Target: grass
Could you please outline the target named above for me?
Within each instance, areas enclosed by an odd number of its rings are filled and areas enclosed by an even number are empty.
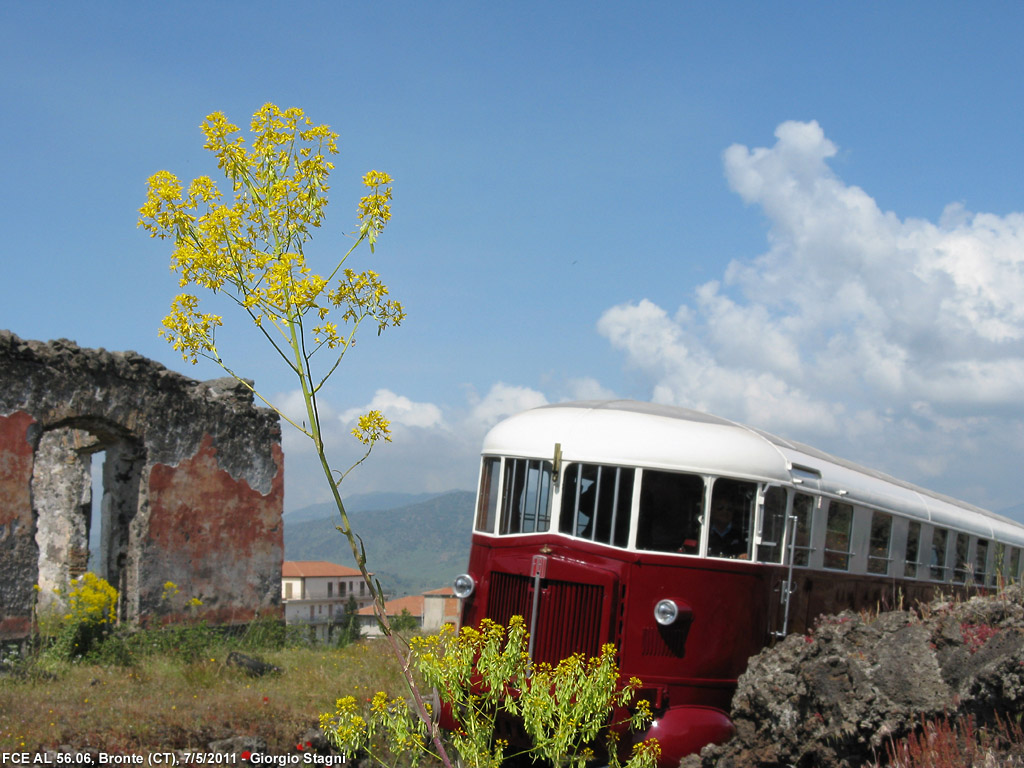
[[[76,749],[89,748],[112,753],[206,748],[210,741],[236,736],[252,736],[264,739],[271,755],[292,751],[304,733],[317,727],[319,713],[333,711],[335,699],[344,694],[369,697],[377,690],[388,690],[393,696],[401,691],[401,681],[387,649],[378,641],[364,640],[342,649],[323,647],[293,647],[250,653],[282,669],[281,673],[252,678],[226,661],[231,645],[209,646],[201,655],[156,651],[134,660],[128,665],[82,661],[51,664],[45,669],[30,665],[25,676],[0,676],[0,751],[40,751],[68,745]]]

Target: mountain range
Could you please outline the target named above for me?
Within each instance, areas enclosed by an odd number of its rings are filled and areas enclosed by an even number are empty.
[[[475,494],[469,491],[452,491],[440,494],[404,494],[382,493],[351,497],[344,501],[353,530],[363,539],[368,567],[391,597],[415,594],[450,585],[454,577],[467,569]],[[356,563],[346,539],[336,528],[340,521],[336,507],[331,503],[323,503],[284,513],[285,560],[323,560],[354,568]]]

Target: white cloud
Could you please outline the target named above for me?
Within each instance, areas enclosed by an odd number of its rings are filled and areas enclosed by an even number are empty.
[[[567,382],[567,386],[570,400],[605,400],[614,399],[617,397],[616,393],[605,387],[598,380],[588,377],[572,379]]]
[[[493,385],[485,397],[473,405],[469,418],[478,428],[483,427],[485,431],[502,419],[506,417],[527,409],[544,405],[548,403],[547,399],[541,392],[525,387],[508,385],[500,382]]]
[[[761,207],[770,222],[769,250],[756,258],[732,263],[720,281],[706,282],[674,315],[646,299],[608,309],[599,320],[598,330],[650,379],[654,399],[705,409],[812,442],[820,438],[837,450],[852,439],[856,459],[925,474],[949,467],[942,457],[959,455],[960,464],[983,465],[991,444],[1007,444],[1006,429],[1021,431],[1021,404],[1024,394],[1024,215],[972,214],[956,203],[946,208],[937,224],[882,211],[865,190],[843,183],[827,164],[838,150],[816,122],[779,125],[774,146],[767,148],[728,147],[723,156],[727,181],[746,203]]]
[[[416,403],[404,396],[398,395],[386,389],[379,389],[369,404],[361,408],[348,409],[339,416],[340,421],[346,425],[352,423],[360,416],[371,410],[380,411],[392,424],[410,427],[427,428],[440,426],[442,422],[441,408],[431,403]]]

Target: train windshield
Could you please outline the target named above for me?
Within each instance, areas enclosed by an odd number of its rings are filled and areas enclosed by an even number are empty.
[[[501,459],[497,457],[485,457],[482,466],[475,530],[493,534],[496,525],[500,535],[546,532],[550,526],[552,487],[552,466],[550,462],[538,459],[506,458],[504,462],[504,472],[501,473]]]

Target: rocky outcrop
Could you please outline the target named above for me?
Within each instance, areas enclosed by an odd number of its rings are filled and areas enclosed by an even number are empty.
[[[726,745],[706,747],[699,758],[691,755],[682,765],[723,768],[793,766],[798,768],[869,765],[886,752],[886,744],[914,732],[924,722],[946,717],[953,721],[970,716],[978,726],[994,723],[995,715],[1015,717],[1024,711],[1024,589],[1015,585],[991,596],[977,596],[970,599],[938,599],[913,611],[897,611],[871,615],[848,612],[822,620],[810,634],[792,636],[752,658],[734,696],[731,713],[738,735]]]

